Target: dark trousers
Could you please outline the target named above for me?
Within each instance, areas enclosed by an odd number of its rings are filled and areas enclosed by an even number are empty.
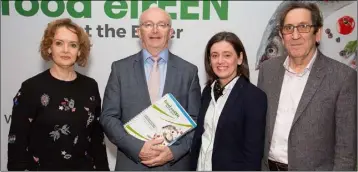
[[[288,171],[288,165],[286,164],[282,164],[284,163],[277,162],[270,160],[268,160],[269,167],[270,171]]]

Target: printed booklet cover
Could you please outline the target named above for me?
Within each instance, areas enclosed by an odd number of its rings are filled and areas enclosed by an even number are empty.
[[[182,136],[196,127],[196,123],[185,110],[175,98],[171,93],[167,94],[150,106],[124,125],[125,130],[130,134],[138,139],[145,141],[162,137],[164,140],[163,145],[171,146],[171,145]]]

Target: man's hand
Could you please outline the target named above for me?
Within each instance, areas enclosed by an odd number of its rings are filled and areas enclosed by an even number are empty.
[[[160,144],[163,142],[163,139],[154,139],[152,140],[146,141],[143,146],[140,152],[139,153],[139,157],[141,160],[142,161],[147,161],[152,159],[158,156],[161,153],[152,149],[155,145]]]
[[[171,151],[168,146],[158,145],[152,147],[152,150],[156,152],[160,152],[159,156],[158,156],[153,159],[148,160],[144,161],[142,161],[143,164],[150,167],[160,166],[165,164],[170,161],[174,159],[173,155]]]

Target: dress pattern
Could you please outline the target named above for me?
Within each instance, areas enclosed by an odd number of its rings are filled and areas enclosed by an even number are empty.
[[[101,101],[96,81],[78,73],[76,79],[72,81],[63,81],[55,79],[47,70],[23,82],[20,89],[13,99],[13,106],[12,119],[8,139],[8,170],[43,170],[50,171],[54,170],[58,171],[67,170],[75,171],[82,170],[101,170],[105,171],[109,170],[107,157],[103,131],[99,123],[99,117],[101,110]]]

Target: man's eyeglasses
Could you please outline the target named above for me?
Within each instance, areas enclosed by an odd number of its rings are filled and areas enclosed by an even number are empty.
[[[154,27],[154,26],[158,29],[164,30],[165,29],[170,26],[170,24],[164,23],[163,22],[154,24],[155,23],[150,22],[147,22],[139,24],[145,29],[153,29]]]
[[[290,24],[288,25],[284,25],[281,29],[282,34],[286,35],[287,34],[291,34],[293,33],[295,28],[297,28],[297,31],[300,33],[306,33],[310,32],[311,28],[315,26],[316,25],[302,24],[295,26]]]

